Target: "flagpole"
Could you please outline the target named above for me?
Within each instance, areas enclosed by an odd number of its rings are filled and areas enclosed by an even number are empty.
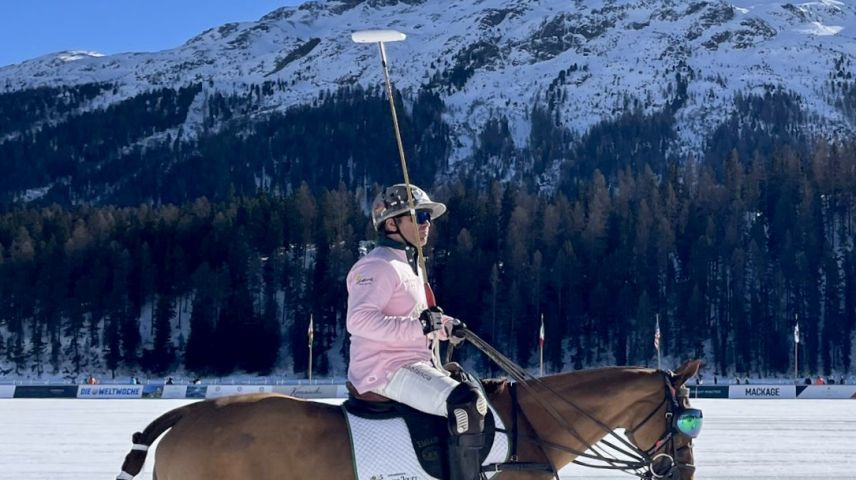
[[[798,344],[796,341],[794,344],[794,354],[795,362],[794,373],[795,383],[798,383]]]
[[[544,377],[544,316],[542,312],[541,317],[541,327],[539,333],[539,339],[540,361],[540,376]]]
[[[795,383],[798,383],[799,379],[798,372],[798,352],[799,338],[799,334],[798,313],[794,315],[796,321],[794,331],[794,360],[795,358],[794,373]]]
[[[310,321],[308,329],[308,350],[309,354],[308,363],[308,379],[311,384],[312,378],[312,364],[313,356],[312,354],[313,350],[314,336],[313,323],[314,319],[312,313],[310,316]]]

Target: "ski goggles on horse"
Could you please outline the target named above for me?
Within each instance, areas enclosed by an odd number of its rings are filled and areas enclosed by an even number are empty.
[[[701,409],[689,408],[681,408],[673,413],[672,423],[671,427],[674,433],[679,433],[694,439],[698,437],[701,431],[703,424],[703,415]]]

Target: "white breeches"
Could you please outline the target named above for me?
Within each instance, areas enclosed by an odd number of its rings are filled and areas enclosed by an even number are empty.
[[[445,372],[440,371],[428,362],[423,361],[402,367],[393,373],[388,384],[375,392],[386,397],[404,404],[423,412],[440,416],[447,416],[447,399],[452,390],[460,384]]]

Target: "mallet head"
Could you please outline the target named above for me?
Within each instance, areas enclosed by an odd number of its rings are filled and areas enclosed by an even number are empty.
[[[406,39],[406,35],[404,33],[394,30],[390,30],[367,30],[357,31],[352,33],[352,40],[356,43],[380,43],[402,41]]]

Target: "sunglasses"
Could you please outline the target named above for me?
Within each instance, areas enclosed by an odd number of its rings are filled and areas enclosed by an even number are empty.
[[[703,423],[703,415],[701,410],[697,409],[687,408],[676,413],[673,420],[673,429],[682,434],[694,439],[698,437],[701,431]]]
[[[417,210],[415,215],[416,223],[420,225],[427,223],[431,221],[431,210]],[[403,218],[410,217],[410,213],[404,213],[397,217]]]
[[[428,210],[417,210],[415,216],[417,224],[424,224],[430,222],[431,218],[431,212]]]

